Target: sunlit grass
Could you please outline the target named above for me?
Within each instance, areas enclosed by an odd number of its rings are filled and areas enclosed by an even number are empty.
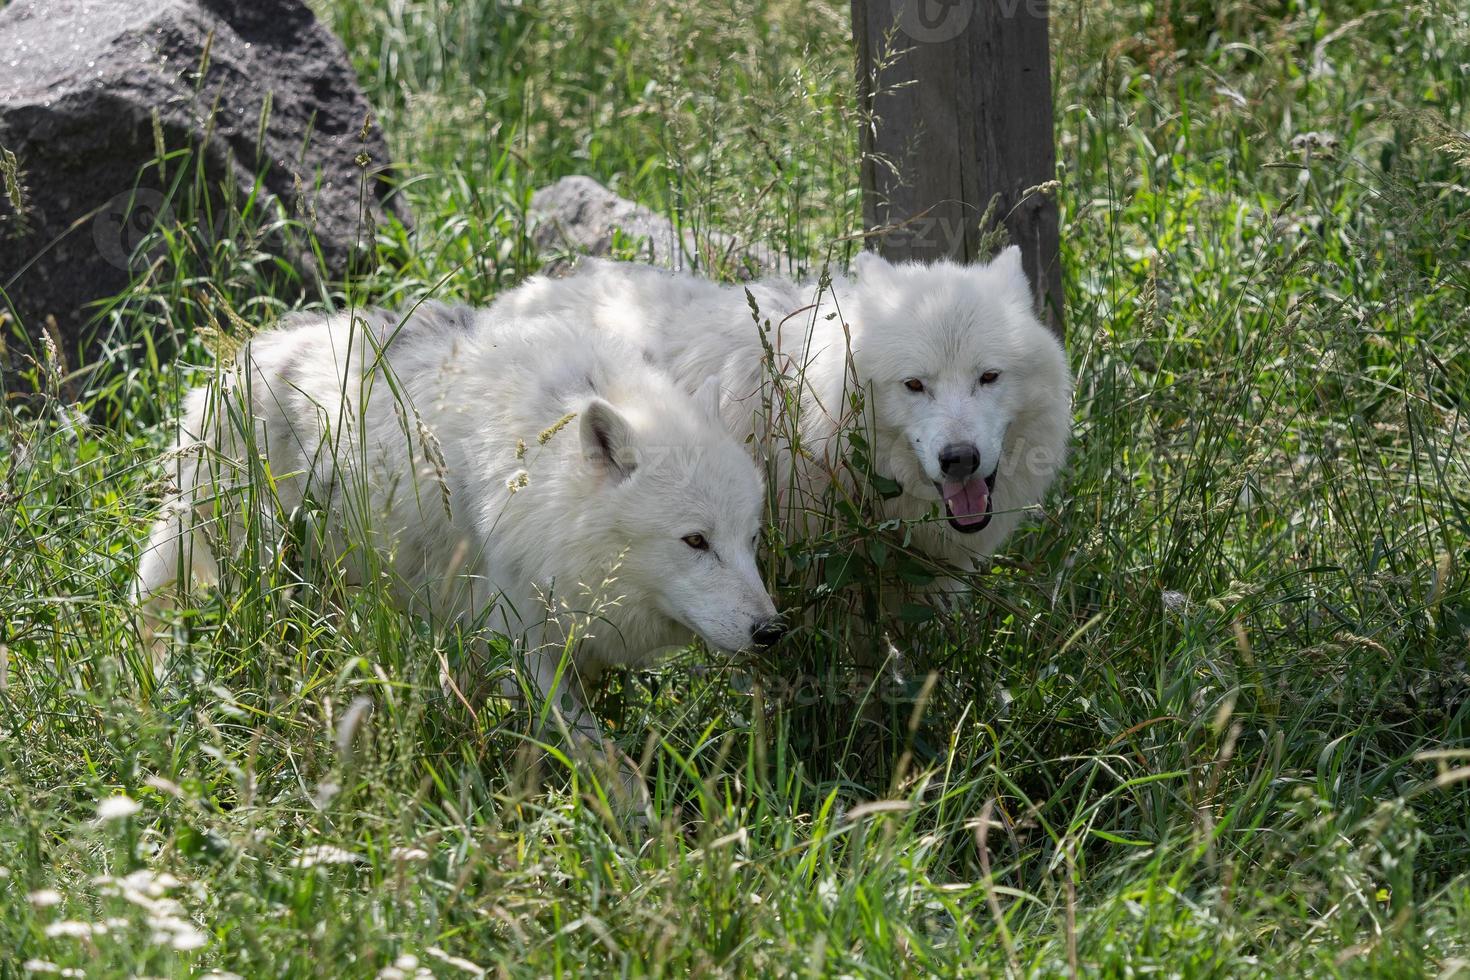
[[[379,228],[375,263],[350,284],[304,285],[258,250],[164,228],[161,263],[104,312],[122,339],[163,323],[182,340],[155,353],[121,352],[106,388],[79,393],[35,370],[48,399],[7,403],[0,422],[0,977],[65,968],[101,975],[435,975],[583,973],[914,974],[1453,975],[1470,961],[1470,812],[1466,797],[1470,528],[1470,270],[1463,139],[1470,96],[1470,26],[1455,5],[1125,5],[1062,3],[1053,8],[1069,345],[1078,380],[1074,460],[1044,511],[976,581],[973,607],[898,629],[904,661],[891,739],[879,750],[851,735],[861,685],[816,630],[758,671],[688,656],[669,669],[617,679],[604,707],[612,736],[646,767],[656,819],[644,828],[616,814],[599,771],[529,750],[520,721],[443,697],[438,665],[458,652],[388,607],[376,590],[333,596],[281,565],[251,588],[201,594],[178,626],[186,648],[155,681],[124,602],[132,563],[165,483],[158,465],[180,394],[247,331],[294,307],[488,298],[538,268],[525,225],[530,191],[568,173],[588,173],[701,229],[725,228],[817,270],[859,220],[845,4],[821,2],[451,4],[433,0],[317,4],[348,45],[393,146],[414,224]],[[816,545],[778,542],[780,559],[856,563],[844,596],[896,572],[894,553],[866,547],[860,522]]]

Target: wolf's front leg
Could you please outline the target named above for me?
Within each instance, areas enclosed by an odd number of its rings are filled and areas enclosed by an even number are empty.
[[[588,705],[583,683],[594,679],[578,671],[571,648],[555,639],[546,640],[544,631],[534,629],[527,637],[526,669],[520,678],[513,676],[506,681],[516,688],[514,696],[520,697],[522,685],[531,689],[531,709],[538,714],[537,728],[553,727],[563,735],[573,756],[602,774],[601,785],[612,790],[610,797],[614,811],[620,815],[650,820],[650,796],[648,788],[635,763],[610,740],[604,738],[601,727]]]
[[[546,630],[538,628],[527,632],[524,639],[523,670],[519,664],[503,682],[503,693],[514,701],[529,698],[528,705],[538,720],[537,729],[550,725],[576,742],[600,742],[600,731],[593,716],[587,707],[580,676],[577,671],[572,651],[548,636]]]
[[[131,591],[140,638],[154,658],[155,667],[162,664],[168,649],[163,632],[164,627],[163,610],[176,605],[181,593],[186,593],[190,584],[216,585],[219,579],[219,570],[202,525],[212,517],[208,508],[195,507],[183,494],[166,501],[142,551]]]

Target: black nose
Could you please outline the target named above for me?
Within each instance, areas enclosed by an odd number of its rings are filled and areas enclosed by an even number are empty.
[[[788,627],[778,616],[758,622],[752,627],[751,636],[753,643],[756,647],[764,649],[773,646],[783,638],[787,631]]]
[[[977,448],[972,444],[953,443],[945,446],[939,453],[940,468],[943,475],[955,479],[965,479],[971,476],[979,469],[981,461]]]

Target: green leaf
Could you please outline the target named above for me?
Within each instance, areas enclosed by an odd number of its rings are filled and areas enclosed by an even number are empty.
[[[935,575],[922,565],[904,555],[898,562],[897,574],[903,582],[917,586],[926,586],[935,582]]]
[[[829,558],[824,568],[826,586],[833,591],[840,589],[851,582],[856,574],[858,562],[854,554],[850,553]]]
[[[901,485],[896,481],[873,472],[870,476],[870,481],[874,487],[884,499],[891,499],[903,493]]]
[[[1095,836],[1107,841],[1118,844],[1136,847],[1148,847],[1152,845],[1151,841],[1130,839],[1095,827],[1093,827],[1090,832]]]
[[[901,605],[899,612],[899,618],[906,623],[916,624],[928,622],[936,617],[935,609],[927,605],[906,602]]]

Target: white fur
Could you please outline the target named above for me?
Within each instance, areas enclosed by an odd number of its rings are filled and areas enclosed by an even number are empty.
[[[787,494],[789,467],[797,460],[796,499],[785,498],[782,515],[797,515],[819,506],[829,483],[844,472],[839,428],[850,421],[850,395],[863,390],[876,468],[903,487],[898,497],[872,504],[879,517],[914,521],[913,542],[922,552],[964,568],[996,550],[1046,491],[1064,461],[1069,435],[1071,380],[1064,352],[1055,337],[1037,318],[1019,250],[1011,246],[989,264],[969,267],[950,263],[894,265],[871,253],[858,256],[853,278],[836,277],[830,290],[778,278],[749,286],[763,320],[770,320],[776,367],[789,378],[804,376],[798,425],[802,451],[793,453],[766,377],[764,350],[743,286],[726,286],[648,266],[589,260],[567,279],[535,278],[497,300],[491,310],[519,315],[542,314],[593,324],[637,344],[688,386],[711,374],[719,375],[726,395],[724,416],[733,433],[774,454],[779,493]],[[952,442],[973,443],[981,455],[981,473],[996,472],[992,520],[976,533],[961,533],[948,522],[939,490],[939,449]],[[903,387],[907,379],[922,379],[925,391],[916,394]],[[1000,372],[993,384],[978,383],[988,371]]]
[[[428,304],[407,317],[383,312],[310,319],[255,337],[216,384],[190,393],[175,463],[179,496],[168,502],[140,562],[134,594],[145,609],[166,601],[182,567],[207,581],[218,577],[209,535],[237,545],[242,533],[241,507],[219,505],[253,480],[257,495],[270,478],[283,517],[311,499],[324,511],[324,557],[341,563],[348,584],[386,568],[398,603],[442,622],[483,623],[511,637],[523,637],[536,684],[549,697],[568,631],[577,630],[576,667],[585,678],[607,665],[632,665],[698,634],[717,649],[736,650],[750,644],[752,628],[776,615],[756,568],[755,543],[765,503],[759,470],[719,421],[718,383],[691,397],[614,335],[540,317],[504,321],[473,310]],[[698,551],[681,539],[697,532],[710,548]]]

